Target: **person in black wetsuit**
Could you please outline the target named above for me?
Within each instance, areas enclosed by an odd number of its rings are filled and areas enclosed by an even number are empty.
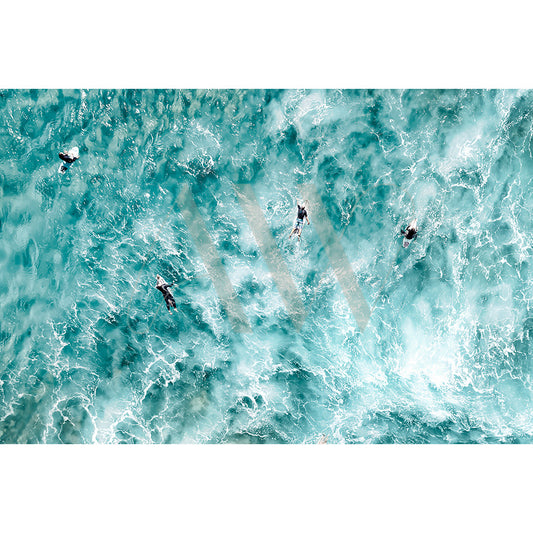
[[[67,152],[59,152],[59,157],[64,163],[60,168],[60,172],[65,172],[69,168],[71,164],[79,158],[79,150],[76,146]]]
[[[417,235],[417,231],[416,222],[415,224],[411,223],[406,229],[407,230],[401,230],[401,234],[408,240],[415,239],[416,241]]]
[[[161,276],[157,275],[156,278],[157,282],[156,287],[158,290],[162,292],[169,313],[171,313],[171,307],[173,307],[177,313],[176,303],[172,294],[168,289],[174,285],[174,283],[170,284],[165,283],[165,282]]]
[[[298,240],[300,240],[301,233],[303,228],[304,220],[305,218],[308,224],[310,224],[308,217],[307,212],[304,206],[297,204],[298,212],[296,222],[294,227],[289,236],[289,239],[296,231],[298,235]]]

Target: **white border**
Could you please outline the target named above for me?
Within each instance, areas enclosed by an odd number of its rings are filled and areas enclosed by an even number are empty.
[[[2,451],[2,480],[0,492],[3,530],[20,532],[47,531],[63,532],[124,531],[130,533],[163,530],[205,532],[219,531],[244,532],[299,531],[384,531],[431,532],[450,531],[523,531],[530,522],[530,480],[533,474],[530,446],[501,446],[481,445],[459,446],[418,445],[394,446],[367,445],[249,446],[244,445],[206,446],[169,445],[165,446],[3,446]]]
[[[111,0],[71,3],[31,0],[3,4],[0,22],[0,87],[73,88],[127,87],[148,88],[287,88],[413,88],[525,88],[533,86],[533,73],[530,67],[531,29],[526,1],[460,0],[432,3],[425,0],[398,0],[362,1],[270,0],[266,2],[252,2],[248,0],[142,1],[119,2]]]

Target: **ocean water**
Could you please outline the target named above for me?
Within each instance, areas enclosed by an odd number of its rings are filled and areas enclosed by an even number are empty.
[[[331,443],[533,443],[532,370],[533,91],[428,90],[316,90],[160,91],[146,90],[9,90],[0,92],[0,443],[315,443],[325,437]],[[357,324],[313,221],[312,208],[300,242],[288,239],[302,185],[314,184],[371,313],[364,330]],[[306,314],[300,329],[296,328],[236,192],[235,184],[249,185]],[[194,231],[203,224],[220,260],[220,279],[207,267]],[[216,287],[226,278],[249,327],[237,329]],[[155,285],[156,273],[172,283],[178,311],[169,314]],[[58,173],[58,152],[78,145],[80,157],[65,174]],[[202,224],[191,223],[180,209],[179,194],[188,189]],[[408,249],[402,249],[400,230],[417,217],[420,236]]]

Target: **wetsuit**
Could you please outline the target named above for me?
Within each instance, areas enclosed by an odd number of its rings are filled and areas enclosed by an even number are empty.
[[[59,154],[59,158],[65,162],[71,164],[78,158],[75,158],[71,157],[66,153],[60,152]]]
[[[409,227],[408,226],[407,231],[402,230],[401,232],[402,236],[403,234],[407,240],[410,240],[414,238],[416,239],[417,233],[417,231],[413,228]]]
[[[176,308],[176,303],[173,297],[173,296],[168,289],[168,288],[173,286],[173,284],[168,284],[164,283],[160,285],[156,285],[156,288],[162,292],[164,297],[167,308],[170,312],[171,305],[175,310]]]
[[[304,207],[298,205],[298,213],[295,228],[300,228],[298,227],[303,226],[304,218],[305,217],[307,217],[307,213]]]
[[[70,166],[73,162],[77,160],[77,158],[71,157],[66,153],[60,152],[58,157],[65,163],[60,167],[61,172],[65,172]]]

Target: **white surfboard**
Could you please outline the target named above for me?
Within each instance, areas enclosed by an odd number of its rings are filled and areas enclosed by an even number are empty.
[[[166,284],[166,281],[162,278],[163,277],[159,275],[159,279],[157,280],[156,287],[162,285]]]
[[[77,159],[79,158],[79,150],[76,146],[67,151],[67,155],[72,158]],[[68,163],[62,160],[61,164],[58,170],[59,173],[63,173],[67,171],[73,163]]]
[[[417,230],[418,232],[417,219],[414,219],[408,226],[406,231],[412,228],[413,230],[414,228],[416,232]],[[413,239],[408,239],[404,237],[403,242],[403,247],[406,248],[408,247],[412,240]]]

